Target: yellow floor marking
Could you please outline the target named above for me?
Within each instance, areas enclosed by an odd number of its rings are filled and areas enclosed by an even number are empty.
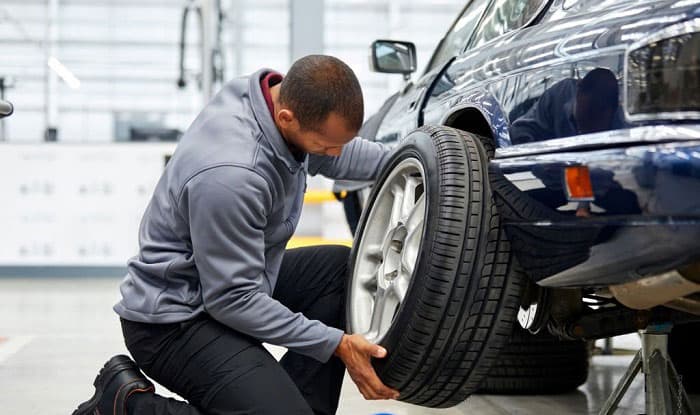
[[[317,204],[329,202],[337,202],[338,200],[332,192],[328,190],[315,190],[307,190],[304,196],[304,202],[308,204]],[[345,196],[344,193],[346,192],[341,192],[341,198]]]
[[[342,245],[350,247],[352,246],[352,240],[348,239],[326,239],[321,237],[305,236],[296,236],[291,238],[287,245],[287,249],[302,247],[321,245]]]

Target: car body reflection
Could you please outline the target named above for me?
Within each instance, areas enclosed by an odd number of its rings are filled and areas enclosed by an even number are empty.
[[[366,133],[378,141],[394,144],[420,124],[445,125],[479,135],[494,154],[489,167],[492,184],[515,254],[528,275],[542,285],[562,287],[598,287],[634,280],[700,259],[700,105],[695,97],[700,96],[700,2],[684,0],[482,0],[469,2],[439,45],[425,72],[389,100]],[[565,169],[574,166],[586,167],[590,173],[592,201],[573,200],[565,191]]]

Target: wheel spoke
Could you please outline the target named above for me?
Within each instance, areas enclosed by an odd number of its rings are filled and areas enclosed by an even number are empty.
[[[366,247],[364,252],[366,259],[370,260],[374,262],[381,262],[383,258],[382,246],[379,244],[371,244]]]
[[[402,273],[409,275],[413,274],[417,257],[417,254],[413,252],[414,250],[407,248],[402,252],[401,263],[401,269]]]
[[[415,256],[419,250],[422,237],[422,226],[418,226],[408,232],[404,245],[403,253],[405,258],[407,252],[413,256],[409,256],[415,263]]]
[[[371,274],[364,275],[360,282],[362,287],[370,293],[374,293],[377,289],[379,282],[378,280],[383,268],[383,264],[379,264]]]
[[[410,277],[412,276],[418,259],[423,230],[422,221],[410,228],[406,236],[401,257],[401,270]]]
[[[379,330],[379,333],[382,335],[386,333],[389,329],[393,321],[397,307],[400,303],[395,296],[391,295],[387,295],[385,298],[383,316]]]
[[[389,222],[388,230],[393,229],[397,225],[401,218],[403,204],[404,198],[404,189],[398,185],[394,185],[391,190],[394,197],[393,200]]]
[[[410,282],[411,274],[406,272],[402,272],[398,274],[398,278],[394,280],[392,285],[393,287],[394,293],[397,297],[399,304],[403,302],[406,296]]]
[[[381,320],[383,316],[384,308],[384,302],[386,298],[386,293],[383,287],[378,287],[375,296],[374,303],[372,308],[370,324],[369,330],[366,334],[366,337],[370,338],[374,338],[378,336],[379,332],[379,328],[381,324]]]
[[[378,287],[376,279],[368,279],[362,283],[362,287],[368,292],[375,291]]]
[[[424,193],[415,204],[407,216],[405,224],[409,234],[410,235],[413,231],[422,227],[425,217],[425,205],[426,199]]]
[[[401,219],[405,222],[414,207],[416,203],[415,197],[416,189],[421,183],[420,179],[412,176],[408,175],[404,177],[406,181],[403,190],[403,197],[401,209]]]
[[[369,331],[367,334],[369,338],[376,338],[385,333],[389,328],[392,322],[395,310],[398,303],[394,295],[392,295],[383,288],[382,287],[378,287],[374,303]]]

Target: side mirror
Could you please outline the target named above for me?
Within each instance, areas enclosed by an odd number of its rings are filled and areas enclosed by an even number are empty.
[[[377,40],[372,43],[370,50],[371,59],[370,59],[372,71],[384,73],[395,73],[402,74],[406,76],[416,71],[417,66],[416,49],[414,44],[410,42],[387,40]]]
[[[0,99],[0,119],[10,116],[13,112],[13,106],[10,102]]]

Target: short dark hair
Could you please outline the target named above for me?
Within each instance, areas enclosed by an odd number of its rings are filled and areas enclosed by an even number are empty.
[[[359,82],[351,68],[340,60],[334,57],[323,55],[308,55],[294,62],[281,83],[279,100],[282,104],[290,108],[294,113],[303,129],[317,130],[332,112],[336,112],[348,122],[348,128],[358,130],[362,125],[364,114],[364,106],[362,92]]]
[[[595,68],[588,73],[578,84],[578,92],[589,97],[591,101],[592,106],[604,109],[615,109],[619,104],[619,88],[617,80],[613,72],[606,68]]]

